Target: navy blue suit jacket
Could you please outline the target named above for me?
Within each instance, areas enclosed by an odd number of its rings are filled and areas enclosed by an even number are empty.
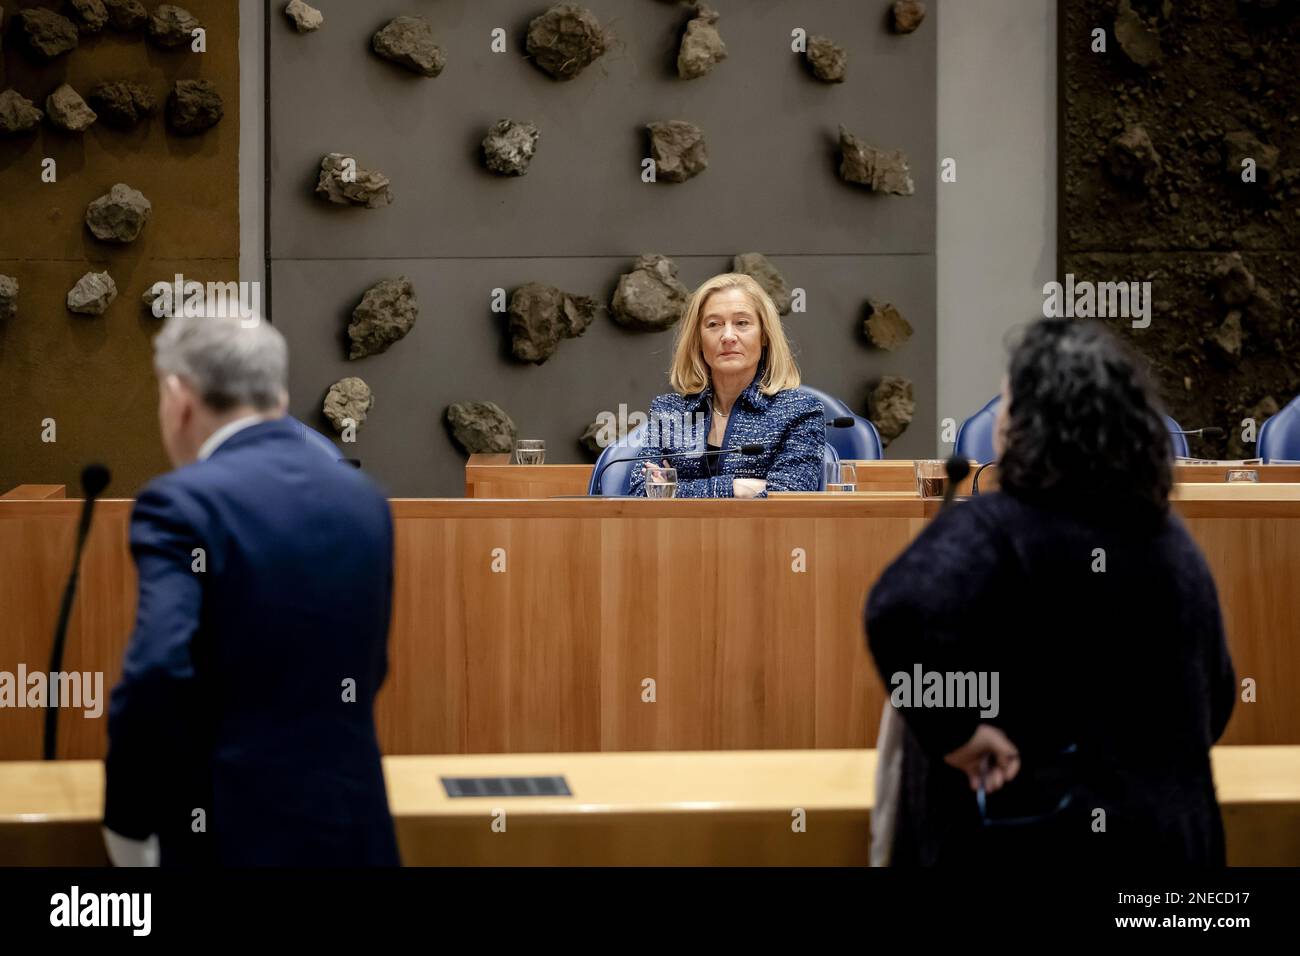
[[[373,717],[374,700],[386,674],[393,563],[392,523],[387,500],[370,479],[306,442],[291,419],[254,424],[230,437],[207,458],[149,482],[137,497],[129,537],[140,583],[136,625],[110,704],[105,826],[136,840],[158,833],[163,865],[393,865],[398,859]]]

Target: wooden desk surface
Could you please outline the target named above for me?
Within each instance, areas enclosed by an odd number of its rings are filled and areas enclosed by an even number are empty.
[[[859,614],[870,584],[937,511],[938,501],[889,494],[774,498],[768,501],[580,499],[564,500],[394,499],[396,574],[389,677],[376,708],[381,744],[388,754],[850,748],[873,744],[884,693],[865,650]],[[1258,682],[1258,702],[1238,705],[1223,742],[1238,744],[1300,744],[1300,594],[1300,500],[1291,484],[1180,487],[1176,505],[1205,554],[1216,581],[1236,671]],[[46,662],[80,507],[77,500],[0,500],[0,671],[35,670]],[[115,683],[135,612],[135,577],[126,542],[131,501],[108,500],[97,508],[70,628],[65,670],[103,671],[105,692]],[[0,708],[0,760],[38,757],[42,710]],[[102,758],[106,723],[67,709],[60,714],[60,756]]]
[[[403,860],[407,865],[810,864],[866,865],[874,794],[875,752],[871,750],[766,751],[741,752],[430,756],[385,757],[384,770]],[[103,767],[99,761],[0,762],[0,862],[22,865],[96,865],[104,862],[99,830],[103,799]],[[1237,865],[1300,865],[1300,747],[1215,747],[1211,753],[1217,793],[1223,811],[1230,863]],[[564,775],[573,797],[448,798],[440,779],[445,776],[517,776],[535,774]],[[804,834],[791,831],[794,811],[803,810],[810,824]],[[496,818],[505,819],[509,837],[490,828]]]

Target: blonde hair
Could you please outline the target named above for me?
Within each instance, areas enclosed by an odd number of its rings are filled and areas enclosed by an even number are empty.
[[[674,391],[682,395],[701,392],[711,381],[710,371],[703,358],[700,324],[708,298],[716,292],[738,289],[748,296],[759,320],[767,354],[759,390],[768,396],[786,389],[798,388],[802,380],[773,300],[752,277],[737,272],[713,276],[698,287],[687,302],[677,330],[672,361],[669,372],[669,382]]]

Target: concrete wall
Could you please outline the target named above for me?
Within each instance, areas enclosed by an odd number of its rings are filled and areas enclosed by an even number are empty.
[[[938,184],[937,235],[937,416],[961,421],[997,393],[1006,358],[1003,340],[1010,329],[1042,315],[1042,287],[1056,272],[1057,199],[1056,0],[942,0],[938,25],[938,156],[956,159],[957,182]],[[945,453],[952,447],[940,441],[937,450]]]
[[[432,20],[449,62],[439,79],[423,79],[373,57],[369,36],[410,3],[320,1],[327,23],[319,33],[299,37],[277,11],[272,14],[271,317],[291,342],[293,413],[327,431],[319,409],[328,386],[343,376],[360,375],[375,389],[376,405],[349,452],[397,495],[460,495],[464,460],[442,422],[447,405],[464,399],[496,400],[516,419],[522,436],[547,439],[549,461],[583,460],[577,437],[601,410],[644,409],[665,384],[671,334],[629,334],[604,315],[542,367],[510,360],[504,318],[489,311],[491,291],[537,279],[608,302],[619,276],[641,252],[674,256],[688,286],[728,268],[736,252],[763,251],[808,298],[808,311],[787,320],[807,380],[865,411],[868,386],[885,374],[904,375],[915,382],[916,422],[887,452],[895,458],[929,454],[936,441],[934,255],[936,13],[913,36],[893,36],[885,26],[890,3],[831,0],[813,5],[781,0],[719,6],[730,56],[710,77],[681,82],[670,69],[687,11],[678,5],[630,0],[591,0],[589,6],[618,39],[607,55],[573,82],[555,83],[521,55],[528,20],[546,7],[499,0],[447,0],[417,10]],[[349,363],[341,338],[349,315],[369,284],[401,274],[414,281],[422,308],[414,330],[384,354]],[[902,148],[910,156],[917,192],[910,198],[875,195],[837,180],[835,142],[840,122],[880,146]],[[711,168],[685,185],[640,182],[646,122],[675,117],[698,123],[709,138]],[[381,211],[331,207],[311,195],[321,156],[344,151],[392,177],[396,203]],[[514,181],[492,177],[477,162],[478,144],[490,124],[502,116],[538,123],[543,134],[529,175]],[[829,35],[849,50],[849,82],[829,87],[810,78],[789,46],[793,27]],[[896,303],[917,330],[897,353],[872,353],[859,336],[867,297]],[[508,31],[509,53],[492,54],[489,32],[499,25]]]

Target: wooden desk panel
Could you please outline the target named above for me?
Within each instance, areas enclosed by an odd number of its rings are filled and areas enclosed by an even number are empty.
[[[884,694],[863,646],[860,613],[870,583],[936,511],[939,503],[908,496],[858,495],[748,501],[542,500],[393,500],[397,550],[390,674],[377,710],[385,753],[859,747],[873,742]],[[1257,680],[1258,702],[1238,704],[1225,743],[1300,744],[1300,498],[1278,485],[1181,488],[1177,507],[1203,549],[1216,580],[1238,675]],[[80,501],[3,501],[0,512],[0,671],[45,667]],[[130,501],[104,501],[97,508],[70,630],[65,669],[104,672],[104,713],[133,621],[136,579],[125,543]],[[42,710],[0,708],[0,760],[39,757]],[[102,758],[106,721],[65,709],[60,716],[60,757]],[[654,679],[654,703],[642,700],[644,680]],[[500,548],[506,570],[493,573],[494,549]]]
[[[526,465],[512,464],[510,454],[474,454],[469,457],[466,466],[466,498],[496,499],[541,498],[586,494],[593,469],[590,464]]]

